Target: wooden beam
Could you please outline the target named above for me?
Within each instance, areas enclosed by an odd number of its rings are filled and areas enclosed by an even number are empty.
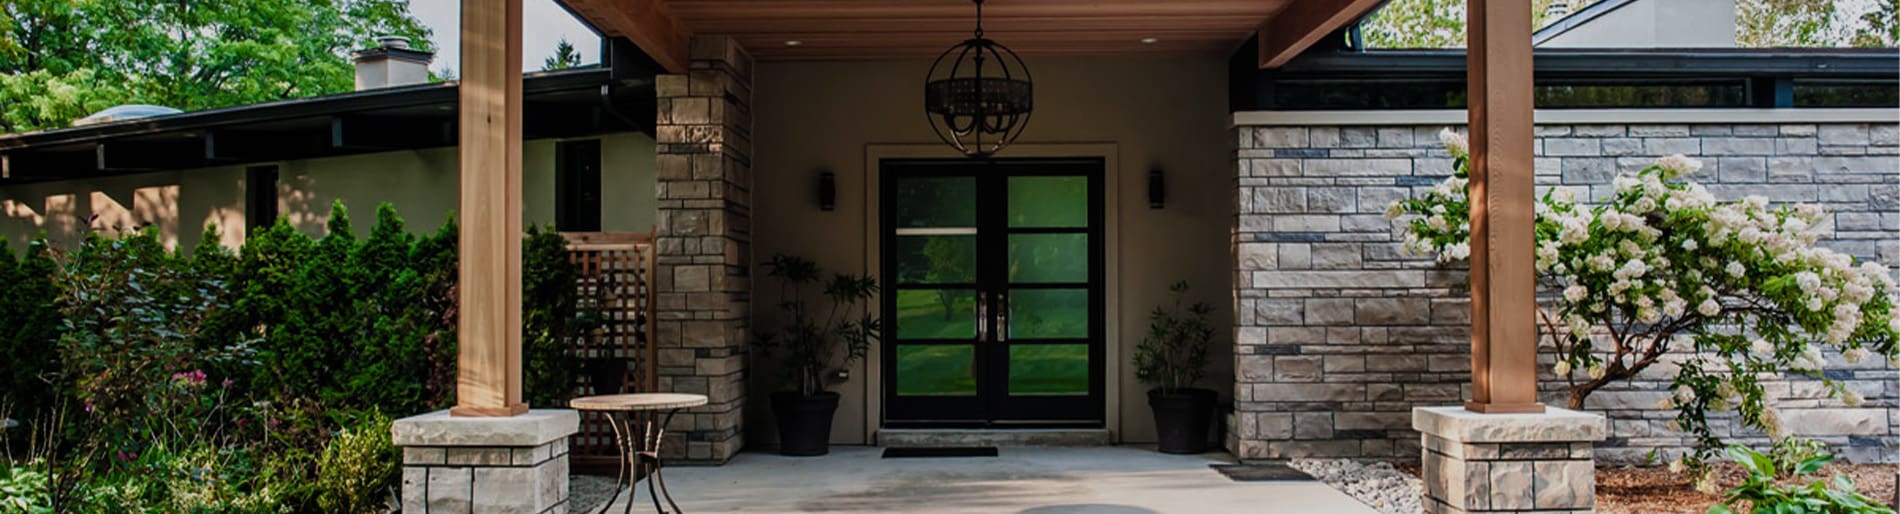
[[[560,0],[563,5],[601,32],[603,36],[626,38],[634,43],[669,72],[677,74],[686,73],[689,63],[689,51],[692,32],[674,16],[665,0]]]
[[[462,0],[460,119],[459,274],[457,323],[459,340],[457,405],[450,410],[454,416],[513,416],[528,410],[522,398],[521,317],[522,313],[521,276],[522,206],[521,188],[522,84],[521,72],[522,0]]]
[[[1469,162],[1472,381],[1473,400],[1465,405],[1468,410],[1486,413],[1537,413],[1545,409],[1537,400],[1536,366],[1537,342],[1534,256],[1533,77],[1531,3],[1521,0],[1468,0],[1468,69],[1470,152]]]
[[[1258,29],[1259,69],[1275,68],[1285,64],[1323,38],[1360,19],[1382,4],[1384,0],[1302,0],[1291,3],[1267,19]]]

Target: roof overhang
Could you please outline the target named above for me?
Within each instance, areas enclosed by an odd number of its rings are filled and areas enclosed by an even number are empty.
[[[0,135],[0,184],[74,179],[156,171],[303,159],[456,145],[458,82],[444,82],[360,91],[302,99],[255,104],[89,126]],[[632,66],[610,57],[611,66],[532,74],[523,78],[525,139],[559,138],[628,131],[651,132],[655,117],[652,71],[640,69],[645,57],[634,58]],[[609,56],[631,52],[622,41],[603,44]]]
[[[686,68],[690,39],[694,34],[731,36],[760,60],[867,60],[928,59],[972,35],[974,8],[969,0],[860,1],[856,0],[560,0],[561,4],[604,35],[628,38],[670,71],[681,74]],[[1327,35],[1362,18],[1383,0],[988,0],[983,3],[984,34],[1025,56],[1162,56],[1191,55],[1224,56],[1249,39],[1259,36],[1263,67],[1281,65]]]

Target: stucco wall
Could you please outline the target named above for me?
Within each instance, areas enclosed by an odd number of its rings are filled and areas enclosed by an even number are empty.
[[[1737,11],[1733,0],[1636,0],[1549,39],[1538,46],[1550,48],[1703,48],[1736,46],[1735,24]]]
[[[87,216],[98,215],[92,226],[101,230],[157,225],[164,242],[190,248],[197,245],[204,227],[214,222],[223,229],[225,245],[241,245],[245,220],[245,165],[0,187],[0,236],[18,246],[43,229],[53,239],[69,245],[84,235]],[[340,199],[350,208],[363,237],[378,205],[391,202],[414,232],[434,232],[457,206],[457,153],[455,147],[279,162],[279,216],[309,234],[322,235],[332,201]],[[602,135],[603,231],[650,231],[654,216],[654,142],[640,132]],[[554,140],[528,141],[523,147],[524,221],[533,224],[552,224],[554,217]]]
[[[1190,280],[1198,298],[1219,306],[1214,323],[1230,324],[1228,254],[1226,227],[1231,215],[1224,62],[1211,58],[1203,60],[1031,60],[1037,94],[1035,115],[1021,139],[1023,143],[1103,143],[1112,145],[1118,166],[1107,173],[1121,200],[1107,228],[1118,233],[1120,245],[1105,249],[1119,255],[1120,269],[1107,271],[1118,278],[1121,310],[1107,314],[1119,333],[1118,390],[1108,393],[1120,409],[1114,424],[1123,441],[1150,441],[1153,429],[1144,391],[1127,360],[1146,325],[1145,313],[1166,299],[1169,283]],[[920,62],[760,63],[754,80],[753,255],[755,267],[777,252],[807,256],[830,270],[865,273],[867,264],[866,217],[866,173],[875,172],[875,163],[865,163],[869,148],[892,143],[938,144],[921,111],[921,83],[930,63]],[[837,387],[845,395],[833,433],[834,443],[867,444],[876,420],[866,423],[870,402],[878,401],[863,362],[852,368],[852,380]],[[777,327],[776,287],[755,273],[754,326]],[[750,402],[747,431],[755,444],[773,444],[768,402]],[[1145,175],[1153,168],[1166,171],[1169,198],[1165,209],[1151,210],[1146,203]],[[820,211],[813,193],[819,171],[837,173],[838,202],[835,212]],[[751,397],[762,398],[776,387],[777,367],[754,354]],[[1232,379],[1224,349],[1232,347],[1222,335],[1206,387],[1221,389]]]
[[[1380,216],[1389,201],[1431,187],[1451,173],[1450,160],[1434,134],[1443,127],[1464,125],[1460,111],[1435,124],[1337,126],[1311,123],[1326,114],[1311,114],[1291,125],[1252,115],[1237,128],[1236,296],[1239,303],[1237,454],[1246,460],[1313,456],[1417,459],[1419,438],[1409,425],[1413,405],[1454,405],[1469,397],[1468,288],[1464,269],[1400,254],[1398,225]],[[1760,194],[1775,202],[1818,202],[1832,213],[1824,245],[1863,259],[1900,265],[1900,124],[1891,123],[1820,123],[1780,120],[1776,123],[1724,123],[1540,124],[1536,135],[1536,180],[1539,188],[1572,187],[1584,197],[1603,197],[1616,173],[1638,170],[1660,155],[1679,153],[1700,157],[1706,166],[1694,177],[1724,201]],[[1862,409],[1825,397],[1819,381],[1794,376],[1764,381],[1793,432],[1821,438],[1858,463],[1900,461],[1900,382],[1882,359],[1850,366],[1833,354],[1828,377],[1843,381],[1869,399]],[[1664,362],[1627,383],[1615,383],[1593,394],[1584,406],[1610,417],[1611,438],[1598,446],[1598,456],[1610,462],[1640,461],[1654,447],[1671,456],[1693,441],[1664,426],[1673,413],[1654,409],[1675,370]],[[1541,398],[1548,404],[1563,406],[1565,385],[1549,372],[1552,356],[1540,355]],[[1715,428],[1744,442],[1762,442],[1762,436],[1719,422]],[[1666,120],[1700,114],[1648,112],[1645,119]],[[1893,119],[1890,110],[1873,118]]]

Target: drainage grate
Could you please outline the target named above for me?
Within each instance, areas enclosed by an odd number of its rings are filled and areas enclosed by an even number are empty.
[[[1210,466],[1232,480],[1239,482],[1279,481],[1314,481],[1313,477],[1283,464],[1264,463],[1262,464],[1211,464]]]
[[[995,457],[999,455],[996,447],[891,447],[884,450],[882,458],[933,458],[956,457]]]

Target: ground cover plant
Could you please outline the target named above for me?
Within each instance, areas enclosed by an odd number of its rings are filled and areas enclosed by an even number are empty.
[[[191,251],[166,249],[153,230],[123,230],[124,236],[89,235],[70,247],[39,238],[22,252],[0,251],[0,343],[11,358],[0,360],[0,414],[23,423],[0,434],[6,453],[0,464],[0,512],[302,512],[353,513],[385,511],[399,481],[399,451],[390,441],[390,420],[445,407],[454,402],[456,226],[452,217],[434,234],[411,235],[392,206],[380,207],[375,225],[360,239],[341,203],[334,206],[324,237],[310,237],[283,223],[253,231],[240,249],[223,248],[215,230]],[[534,372],[523,377],[530,402],[564,401],[575,387],[568,347],[590,327],[575,298],[575,272],[559,234],[535,228],[524,243],[524,354]]]
[[[1561,187],[1548,191],[1535,205],[1535,266],[1541,288],[1551,293],[1540,301],[1538,313],[1542,334],[1557,352],[1554,373],[1569,382],[1569,408],[1581,408],[1590,393],[1613,381],[1629,379],[1673,353],[1683,355],[1668,398],[1658,407],[1678,411],[1670,426],[1693,434],[1699,446],[1683,463],[1698,473],[1724,444],[1709,420],[1730,411],[1737,422],[1780,440],[1790,436],[1758,378],[1785,372],[1818,380],[1847,406],[1858,406],[1864,398],[1821,372],[1830,352],[1851,363],[1883,358],[1900,365],[1900,300],[1888,267],[1816,246],[1825,212],[1811,203],[1773,206],[1760,196],[1719,202],[1707,189],[1687,178],[1702,167],[1701,162],[1676,154],[1614,179],[1612,194],[1595,204],[1580,203]],[[1404,218],[1405,250],[1449,262],[1468,258],[1470,233],[1466,141],[1449,129],[1440,135],[1454,160],[1455,174],[1418,197],[1393,202],[1387,215]]]

